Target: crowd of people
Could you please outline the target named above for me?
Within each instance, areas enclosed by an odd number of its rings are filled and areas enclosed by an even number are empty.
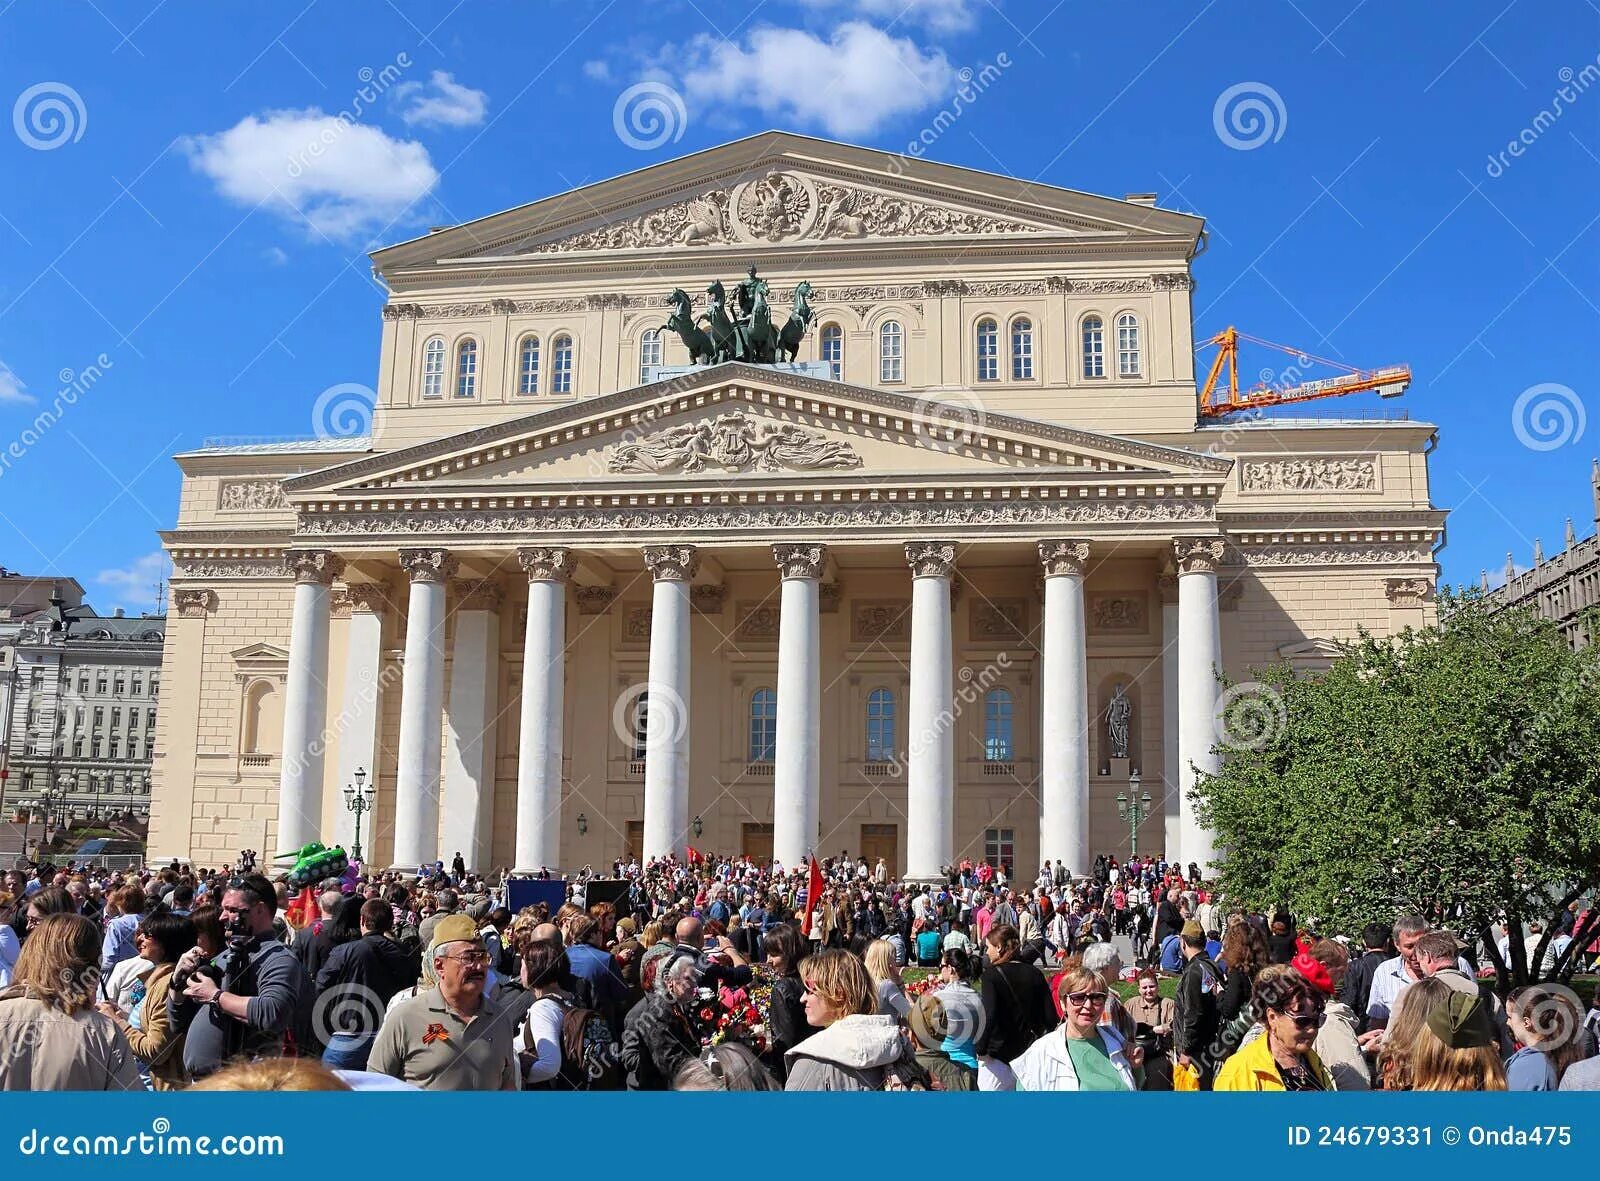
[[[1320,931],[1286,913],[1245,913],[1215,896],[1193,866],[1101,856],[1083,877],[1047,862],[1031,882],[965,860],[932,884],[897,881],[883,863],[842,855],[793,868],[697,853],[547,878],[547,901],[510,910],[508,881],[437,863],[406,875],[359,868],[299,893],[255,870],[252,856],[215,871],[176,864],[118,875],[70,864],[7,872],[0,901],[0,1089],[853,1090],[1600,1090],[1600,1004],[1548,983],[1500,996],[1475,971],[1476,948],[1410,914],[1353,933]]]

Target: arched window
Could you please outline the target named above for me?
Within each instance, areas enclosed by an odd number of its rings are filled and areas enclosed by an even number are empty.
[[[426,342],[424,350],[423,381],[422,397],[436,398],[441,396],[446,354],[446,345],[442,337],[433,337]]]
[[[1105,376],[1104,359],[1104,328],[1102,319],[1098,316],[1090,316],[1085,318],[1082,325],[1083,373],[1084,378],[1101,378]]]
[[[540,341],[536,335],[531,335],[523,339],[519,352],[519,365],[518,394],[523,395],[534,395],[538,394],[540,358]]]
[[[468,337],[460,342],[457,349],[456,382],[455,395],[459,398],[471,398],[475,396],[478,361],[478,347],[475,339]]]
[[[1014,320],[1011,327],[1011,360],[1013,381],[1032,380],[1034,371],[1033,334],[1031,320],[1025,317]]]
[[[772,689],[763,688],[755,691],[750,698],[748,763],[769,763],[774,760],[776,733],[776,694]]]
[[[1116,320],[1117,334],[1118,368],[1119,377],[1138,377],[1142,371],[1140,329],[1137,317],[1131,313],[1123,313]]]
[[[1013,700],[1009,690],[997,688],[989,691],[985,698],[984,756],[986,761],[1008,761],[1012,759],[1013,743],[1012,738]]]
[[[885,762],[893,760],[896,756],[895,717],[895,703],[893,693],[884,687],[872,691],[867,698],[866,760],[870,762]]]
[[[903,361],[903,336],[900,322],[891,319],[884,322],[879,329],[880,359],[880,382],[901,382],[904,376]]]
[[[660,329],[646,331],[641,337],[639,353],[640,373],[639,381],[642,384],[648,380],[648,370],[652,367],[663,365],[663,344]]]
[[[630,757],[634,761],[646,759],[648,742],[648,692],[642,690],[634,703],[632,713],[632,746]]]
[[[993,319],[983,319],[977,325],[976,331],[977,381],[998,381],[998,325]]]
[[[823,327],[820,336],[820,359],[827,362],[830,366],[832,380],[842,381],[842,367],[843,337],[842,328],[837,324],[828,324]]]
[[[550,392],[554,395],[571,395],[573,387],[573,343],[571,337],[564,334],[555,338],[552,345],[551,385]]]

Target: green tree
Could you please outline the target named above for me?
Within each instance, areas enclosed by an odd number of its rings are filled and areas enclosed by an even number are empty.
[[[1563,911],[1573,902],[1593,899],[1600,870],[1600,647],[1573,652],[1556,627],[1525,610],[1489,611],[1476,594],[1441,599],[1439,624],[1388,640],[1362,634],[1324,675],[1298,678],[1286,664],[1259,671],[1259,680],[1227,689],[1217,728],[1223,769],[1197,783],[1197,810],[1219,837],[1221,887],[1232,900],[1258,909],[1286,903],[1296,915],[1314,916],[1325,929],[1356,935],[1364,924],[1410,910],[1486,944],[1502,991],[1542,979],[1568,980],[1600,927],[1600,906],[1592,905],[1566,952],[1540,973]],[[1496,924],[1504,921],[1511,935],[1507,958],[1498,953]],[[1535,947],[1525,945],[1523,925],[1545,924]]]

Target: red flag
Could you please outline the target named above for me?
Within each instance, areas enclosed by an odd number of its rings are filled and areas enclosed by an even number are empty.
[[[689,865],[693,865],[698,863],[700,859],[700,854],[691,846],[686,846],[686,860]]]
[[[810,870],[807,888],[806,910],[803,918],[802,932],[809,939],[812,927],[813,913],[819,903],[823,887],[823,880],[819,865],[814,855],[810,860]]]

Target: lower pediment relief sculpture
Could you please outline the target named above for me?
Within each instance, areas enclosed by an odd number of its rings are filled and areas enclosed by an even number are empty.
[[[638,441],[617,445],[608,456],[608,472],[626,474],[692,474],[707,471],[743,472],[754,471],[767,472],[851,469],[861,466],[861,460],[850,445],[796,425],[763,423],[741,412],[719,415],[714,421],[693,423],[669,428]]]

